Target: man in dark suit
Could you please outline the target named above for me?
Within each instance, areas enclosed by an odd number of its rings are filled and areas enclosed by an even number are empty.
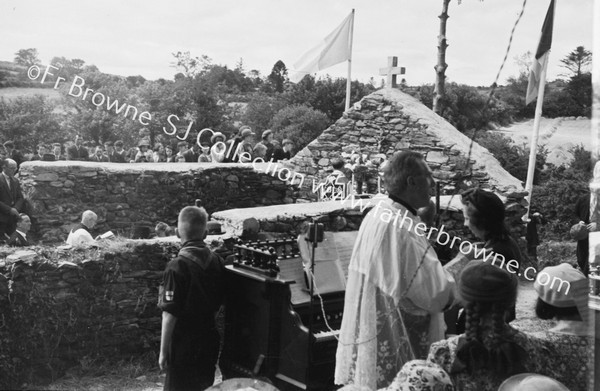
[[[7,158],[9,158],[13,160],[17,163],[17,171],[20,166],[20,165],[25,159],[23,155],[19,150],[15,149],[15,147],[14,142],[9,140],[4,143],[4,146],[7,152]]]
[[[21,247],[31,245],[27,238],[27,234],[31,227],[31,221],[28,215],[20,213],[15,232],[13,232],[9,239],[7,245],[12,246]]]
[[[112,162],[120,163],[124,163],[128,162],[127,155],[127,151],[124,150],[123,145],[124,145],[123,141],[119,140],[114,143],[114,150],[112,154],[109,154],[109,161]]]
[[[17,169],[17,165],[15,161],[11,159],[5,159],[2,164],[2,173],[0,176],[0,235],[5,234],[9,236],[15,231],[20,212],[23,212],[26,207],[26,203],[22,193],[19,181],[14,176]]]
[[[73,145],[67,149],[67,160],[76,160],[85,161],[89,160],[89,156],[88,149],[83,146],[83,139],[80,135],[76,135],[75,140],[75,145]]]

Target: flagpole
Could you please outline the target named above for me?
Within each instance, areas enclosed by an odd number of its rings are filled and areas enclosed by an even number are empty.
[[[350,52],[350,56],[348,60],[348,68],[346,88],[345,107],[345,111],[348,111],[350,106],[351,84],[351,74],[352,52],[353,37],[354,15],[355,11],[356,10],[352,9],[352,23],[350,27],[350,34],[349,42]]]
[[[549,58],[550,49],[546,55],[545,64],[543,64],[540,75],[540,80],[538,90],[536,106],[531,141],[527,177],[525,190],[529,193],[526,197],[528,204],[526,212],[523,218],[524,222],[529,220],[529,215],[531,202],[535,169],[540,122],[541,118],[546,78],[546,70]]]

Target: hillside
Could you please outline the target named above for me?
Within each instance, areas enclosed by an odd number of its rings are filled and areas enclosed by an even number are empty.
[[[591,150],[591,120],[587,118],[581,117],[577,120],[574,116],[564,118],[541,118],[538,145],[545,145],[549,151],[547,161],[556,165],[566,163],[573,157],[569,150],[574,147],[581,144],[587,150]],[[525,144],[529,146],[534,121],[531,119],[500,128],[499,131],[509,137],[516,143],[520,145]]]

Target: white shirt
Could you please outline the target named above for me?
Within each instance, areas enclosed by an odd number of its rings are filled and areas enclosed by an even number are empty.
[[[75,231],[71,231],[66,241],[66,243],[75,247],[87,247],[97,242],[94,239],[88,231],[82,228],[80,228]]]

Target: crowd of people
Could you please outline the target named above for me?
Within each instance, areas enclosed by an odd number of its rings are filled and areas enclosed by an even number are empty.
[[[18,166],[25,161],[47,161],[70,160],[121,163],[193,162],[204,163],[250,162],[260,158],[267,162],[271,161],[275,162],[289,159],[293,156],[294,144],[290,139],[284,139],[280,142],[274,139],[273,131],[269,129],[262,132],[261,139],[257,142],[255,133],[248,126],[243,126],[228,140],[222,132],[214,132],[208,141],[200,145],[195,142],[180,141],[175,144],[161,135],[158,141],[152,145],[149,131],[144,128],[139,132],[140,140],[135,147],[127,147],[122,140],[112,141],[107,141],[101,144],[84,140],[80,134],[76,135],[73,141],[52,144],[40,143],[33,154],[25,154],[16,148],[13,141],[8,141],[0,146],[0,158],[10,158],[16,161]]]

